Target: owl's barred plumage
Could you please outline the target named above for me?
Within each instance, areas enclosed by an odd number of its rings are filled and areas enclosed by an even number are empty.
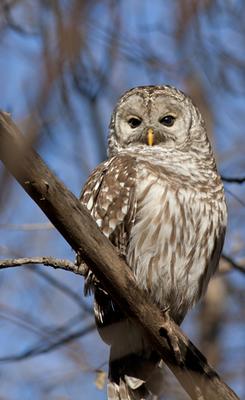
[[[217,172],[214,158],[201,115],[190,99],[180,91],[168,86],[147,86],[134,88],[123,95],[117,105],[111,119],[108,149],[108,160],[98,166],[87,181],[81,196],[81,201],[86,206],[104,234],[111,240],[132,270],[138,284],[162,310],[168,308],[171,317],[180,325],[188,310],[200,299],[205,292],[210,278],[217,268],[224,239],[227,215],[222,182]],[[158,366],[159,360],[140,327],[128,320],[90,272],[87,277],[86,288],[94,288],[95,300],[95,314],[98,328],[102,338],[111,346],[108,393],[109,400],[149,399],[159,391],[160,371]],[[148,140],[149,128],[153,133],[153,143]]]

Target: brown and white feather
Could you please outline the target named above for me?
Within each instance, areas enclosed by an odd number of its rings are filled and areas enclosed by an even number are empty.
[[[179,325],[188,311],[200,298],[205,292],[209,281],[217,267],[224,240],[227,216],[222,182],[217,172],[214,158],[200,113],[187,96],[173,88],[164,86],[136,88],[126,93],[119,102],[112,117],[109,140],[109,159],[97,167],[88,180],[81,195],[81,201],[88,209],[102,231],[111,241],[125,259],[134,274],[139,287],[144,290],[161,309],[169,308],[170,315]],[[95,314],[99,331],[103,339],[111,345],[108,397],[111,400],[142,398],[153,398],[150,381],[157,368],[158,360],[140,327],[128,320],[99,283],[94,280],[90,273],[86,285],[93,287],[95,294]],[[130,131],[126,124],[129,113],[142,115],[142,124],[152,127],[157,132],[159,140],[154,146],[148,146],[144,141],[146,129]],[[168,110],[173,110],[180,120],[175,132],[161,128],[158,115],[164,107]]]

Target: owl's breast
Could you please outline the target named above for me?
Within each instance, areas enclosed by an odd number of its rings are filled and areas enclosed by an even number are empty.
[[[220,229],[226,222],[225,205],[212,203],[203,201],[194,190],[184,185],[173,183],[161,177],[149,173],[138,180],[136,191],[137,208],[135,222],[131,230],[129,244],[127,251],[127,262],[132,268],[139,286],[147,291],[155,302],[162,307],[170,306],[171,315],[177,322],[181,321],[187,311],[200,297],[205,290],[210,277],[214,272],[218,262],[220,252],[223,244],[224,228]],[[220,248],[215,251],[218,242]],[[202,279],[205,273],[207,279]]]

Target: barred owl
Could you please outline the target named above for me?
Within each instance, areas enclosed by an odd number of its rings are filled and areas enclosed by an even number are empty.
[[[221,179],[217,172],[214,158],[201,115],[188,96],[173,87],[167,86],[147,86],[130,89],[120,99],[112,115],[108,143],[108,160],[99,165],[90,176],[81,195],[81,201],[87,208],[101,230],[111,241],[132,270],[138,285],[162,311],[168,308],[170,316],[177,324],[181,323],[187,312],[200,298],[205,292],[210,278],[217,268],[224,240],[227,216],[223,187]],[[114,302],[90,270],[87,275],[86,290],[94,291],[94,309],[98,330],[103,340],[110,345],[108,396],[109,400],[144,399],[156,398],[159,375],[159,359],[139,326],[127,318]]]

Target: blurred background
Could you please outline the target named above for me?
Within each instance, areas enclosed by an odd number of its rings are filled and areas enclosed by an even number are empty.
[[[172,0],[99,0],[0,0],[0,109],[10,112],[18,125],[57,176],[78,196],[87,176],[98,163],[106,158],[106,145],[109,119],[114,106],[121,93],[134,86],[167,83],[178,87],[190,95],[201,109],[215,150],[218,167],[224,179],[229,213],[229,223],[224,252],[219,271],[210,284],[206,298],[187,317],[182,327],[221,375],[241,398],[245,400],[245,293],[245,242],[244,238],[245,208],[245,156],[245,9],[243,0]],[[105,381],[107,370],[108,348],[100,339],[95,329],[92,311],[92,298],[83,298],[83,279],[79,276],[45,267],[19,267],[0,271],[0,400],[47,400],[106,399]],[[74,253],[40,210],[0,164],[0,258],[11,258],[25,256],[52,256],[74,260]],[[164,399],[187,399],[186,395],[168,371],[165,378],[170,382],[166,387]]]

